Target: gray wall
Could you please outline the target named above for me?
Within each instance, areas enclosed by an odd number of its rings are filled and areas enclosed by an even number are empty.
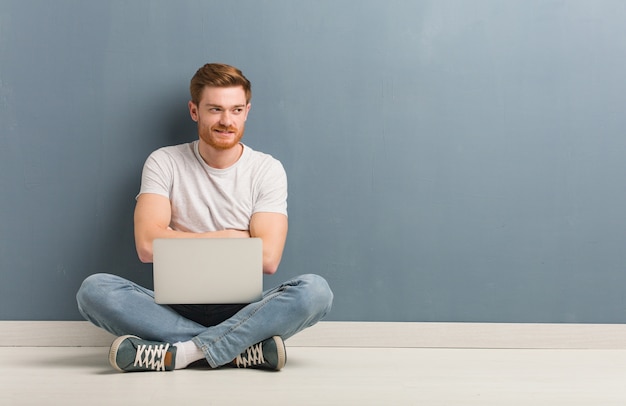
[[[495,0],[223,1],[153,1],[1,0],[0,9],[0,319],[79,319],[73,297],[82,279],[93,272],[113,272],[151,286],[151,267],[137,261],[132,240],[132,213],[143,161],[155,147],[192,140],[197,136],[186,109],[188,81],[197,68],[207,61],[223,61],[240,67],[253,83],[253,105],[245,139],[250,146],[273,154],[283,162],[290,176],[290,236],[279,274],[266,279],[267,286],[300,273],[315,272],[327,277],[337,295],[332,320],[620,323],[626,321],[626,215],[626,113],[626,1]]]

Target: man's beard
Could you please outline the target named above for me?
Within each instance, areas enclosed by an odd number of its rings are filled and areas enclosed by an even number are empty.
[[[207,131],[199,130],[201,139],[210,146],[218,150],[226,150],[230,149],[239,144],[239,143],[243,136],[244,128],[238,129],[234,127],[215,126],[211,128]],[[221,131],[225,131],[234,133],[233,139],[224,139],[214,134],[214,130]]]

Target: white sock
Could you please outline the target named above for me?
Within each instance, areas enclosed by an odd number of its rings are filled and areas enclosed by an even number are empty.
[[[193,341],[190,340],[185,342],[179,342],[174,344],[177,348],[175,362],[175,369],[181,369],[186,368],[190,364],[201,359],[205,358],[203,351],[198,347],[196,345]]]

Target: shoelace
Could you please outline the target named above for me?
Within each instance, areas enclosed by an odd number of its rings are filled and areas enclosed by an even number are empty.
[[[261,365],[266,362],[263,355],[262,343],[258,343],[246,349],[245,353],[238,355],[235,361],[236,365],[240,368],[244,368],[252,366]]]
[[[134,365],[157,371],[165,371],[165,357],[170,345],[168,342],[164,344],[154,345],[138,345]]]

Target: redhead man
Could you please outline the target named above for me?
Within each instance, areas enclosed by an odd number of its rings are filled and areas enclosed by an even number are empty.
[[[263,243],[263,273],[275,274],[281,260],[288,229],[287,204],[287,178],[281,163],[269,155],[253,150],[241,142],[251,105],[251,85],[239,69],[225,64],[205,64],[191,79],[189,111],[198,128],[198,141],[162,148],[150,154],[144,165],[140,191],[137,197],[134,219],[136,249],[141,262],[152,263],[152,242],[158,238],[261,238]],[[264,292],[261,301],[244,305],[161,305],[155,303],[153,292],[126,279],[110,274],[95,274],[86,278],[77,294],[78,309],[87,320],[119,337],[112,344],[109,356],[110,364],[119,371],[159,371],[181,369],[204,358],[213,369],[224,365],[280,370],[286,363],[284,340],[321,320],[331,308],[333,295],[326,281],[318,275],[303,275]]]

